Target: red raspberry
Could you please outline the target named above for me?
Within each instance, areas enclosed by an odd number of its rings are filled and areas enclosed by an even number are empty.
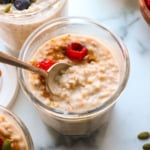
[[[84,46],[79,43],[70,43],[72,44],[68,45],[66,52],[67,55],[69,59],[77,61],[79,61],[83,60],[86,55],[87,55],[87,50]]]
[[[0,150],[2,150],[3,141],[0,137]]]
[[[147,3],[148,8],[150,8],[150,0],[146,0],[146,5]]]
[[[44,60],[40,61],[37,65],[37,67],[47,71],[54,63],[55,65],[55,61],[51,60]]]

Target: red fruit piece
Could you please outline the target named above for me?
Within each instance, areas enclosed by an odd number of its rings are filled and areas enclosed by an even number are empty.
[[[37,67],[42,69],[46,71],[53,65],[55,64],[55,61],[51,60],[44,60],[40,61],[37,65]]]
[[[87,50],[84,46],[79,43],[74,43],[76,42],[69,44],[66,51],[66,55],[67,55],[69,59],[77,61],[80,61],[84,59],[84,58],[87,54]]]
[[[2,150],[3,141],[0,137],[0,150]]]
[[[150,8],[150,0],[146,0],[146,5],[147,3],[148,8]]]

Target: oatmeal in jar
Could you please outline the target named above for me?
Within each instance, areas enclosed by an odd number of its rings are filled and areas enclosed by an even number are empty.
[[[38,27],[44,23],[55,18],[65,15],[67,11],[66,6],[67,0],[0,0],[0,29],[1,41],[2,39],[4,45],[12,52],[12,54],[18,55],[19,52],[24,42],[31,32],[32,32]]]
[[[106,47],[99,41],[91,37],[73,34],[67,34],[56,38],[51,39],[42,45],[37,51],[30,61],[30,63],[34,65],[43,69],[47,70],[54,64],[58,62],[64,62],[70,64],[70,67],[66,70],[62,70],[59,75],[55,77],[56,89],[57,87],[56,94],[57,96],[52,95],[47,91],[46,86],[45,79],[39,75],[35,73],[29,73],[28,77],[31,90],[35,96],[39,99],[46,105],[53,108],[60,110],[72,112],[84,112],[98,107],[108,100],[116,91],[119,85],[120,76],[120,72],[119,68],[118,63],[110,50]]]
[[[5,150],[28,150],[28,148],[27,143],[23,134],[21,130],[18,125],[16,125],[15,121],[11,118],[2,112],[0,112],[0,149]]]

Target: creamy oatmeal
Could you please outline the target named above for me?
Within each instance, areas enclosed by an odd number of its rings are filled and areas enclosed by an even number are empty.
[[[5,16],[12,14],[15,16],[19,15],[17,14],[24,14],[22,15],[27,14],[35,13],[44,9],[50,4],[50,5],[53,4],[54,4],[58,1],[56,0],[45,0],[47,1],[43,0],[33,0],[33,3],[32,0],[31,1],[29,7],[25,9],[25,8],[21,10],[17,9],[14,5],[13,3],[0,4],[0,14],[7,15]],[[20,4],[21,2],[23,0],[20,0]],[[9,5],[9,9],[8,11],[8,7]]]
[[[7,145],[7,149],[9,150],[28,150],[28,147],[24,136],[20,128],[13,119],[8,116],[5,114],[1,112],[0,113],[0,150],[5,144]],[[8,148],[9,146],[9,149]]]
[[[43,60],[50,60],[56,62],[63,62],[67,63],[71,65],[67,70],[60,72],[60,75],[55,78],[56,85],[57,91],[56,96],[51,95],[46,89],[45,81],[42,77],[37,74],[33,73],[29,73],[29,82],[31,90],[36,97],[41,100],[44,104],[48,106],[56,109],[61,110],[72,112],[80,112],[90,110],[100,106],[113,95],[116,91],[118,87],[120,79],[120,75],[118,63],[112,53],[99,41],[93,38],[80,35],[67,34],[67,35],[62,36],[52,39],[48,41],[39,48],[36,53],[32,58],[30,62],[34,65],[36,65]],[[78,43],[87,49],[87,53],[83,59],[79,61],[70,59],[67,55],[66,49],[70,43]]]
[[[10,5],[8,4],[0,4],[0,32],[1,38],[4,43],[8,49],[12,52],[17,55],[19,52],[21,48],[21,47],[25,40],[32,31],[45,22],[60,16],[64,15],[66,0],[35,0],[35,2],[31,3],[31,4],[28,8],[28,9],[21,10],[17,10],[12,4],[8,12],[5,12],[7,5]]]

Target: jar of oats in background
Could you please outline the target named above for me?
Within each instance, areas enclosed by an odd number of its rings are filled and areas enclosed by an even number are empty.
[[[66,135],[86,135],[90,134],[109,122],[111,112],[120,95],[124,89],[128,80],[130,66],[128,52],[122,41],[107,29],[95,21],[91,19],[76,17],[68,17],[66,18],[62,18],[56,19],[45,24],[36,29],[26,40],[20,52],[19,58],[24,61],[29,63],[42,69],[47,69],[47,67],[59,62],[67,63],[71,66],[66,70],[61,71],[59,75],[55,77],[54,81],[57,89],[54,95],[47,91],[45,80],[37,74],[20,69],[18,71],[19,79],[24,92],[35,106],[44,122],[51,127],[60,133]]]
[[[0,106],[0,144],[0,149],[4,149],[19,150],[34,150],[34,147],[32,139],[28,130],[22,121],[13,113],[9,111],[9,110],[2,106]]]
[[[6,47],[12,54],[17,55],[18,55],[19,51],[20,51],[21,47],[25,40],[32,31],[39,26],[49,20],[62,16],[66,14],[67,8],[67,0],[29,0],[31,1],[26,0],[25,2],[20,0],[16,0],[18,1],[13,1],[13,3],[10,2],[12,1],[6,1],[8,2],[2,1],[0,3],[0,38]]]

